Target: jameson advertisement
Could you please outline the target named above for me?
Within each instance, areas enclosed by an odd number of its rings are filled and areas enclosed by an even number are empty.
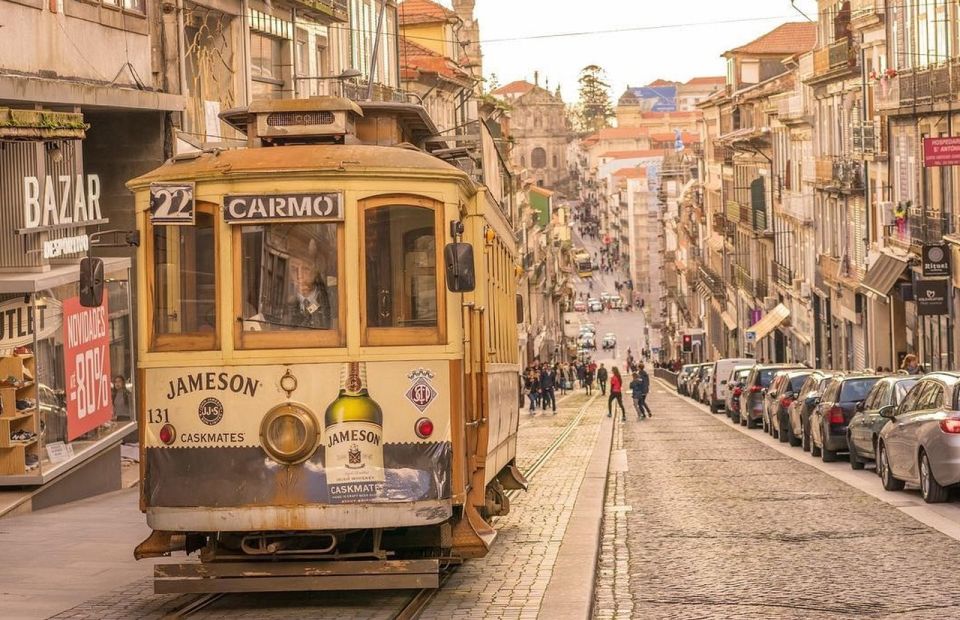
[[[207,507],[274,505],[387,503],[449,499],[452,455],[450,424],[449,361],[352,362],[224,367],[157,368],[146,370],[144,430],[146,499],[150,506],[196,506],[199,497]],[[309,427],[308,456],[288,463],[272,455],[267,442],[299,441]],[[272,427],[268,412],[285,405],[310,418],[308,425],[287,417]],[[243,479],[242,485],[224,483]],[[176,482],[189,478],[190,486]]]

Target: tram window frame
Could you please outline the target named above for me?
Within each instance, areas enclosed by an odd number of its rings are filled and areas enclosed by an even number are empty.
[[[443,233],[444,207],[442,203],[427,198],[405,195],[391,195],[364,199],[359,201],[360,277],[361,346],[409,346],[446,344],[447,329],[446,294],[443,265],[443,249],[445,237]],[[391,206],[429,209],[434,215],[435,255],[435,286],[437,310],[436,326],[426,327],[397,326],[391,327],[369,326],[367,308],[367,262],[366,241],[367,237],[366,222],[368,211]]]
[[[234,266],[233,280],[234,294],[234,306],[238,311],[234,331],[234,342],[237,350],[300,349],[319,348],[341,348],[346,346],[346,303],[347,291],[345,285],[345,227],[343,221],[314,221],[307,224],[326,224],[335,225],[337,240],[337,280],[338,284],[337,319],[336,325],[330,329],[294,329],[278,331],[244,331],[242,310],[243,306],[243,262],[242,249],[244,225],[232,226],[232,254]],[[294,222],[279,222],[279,224],[291,224]],[[259,226],[270,226],[269,222]]]
[[[158,265],[156,251],[156,238],[157,228],[161,226],[178,231],[182,228],[196,227],[196,225],[186,226],[166,226],[148,221],[148,232],[144,244],[145,253],[149,261],[149,267],[146,271],[147,279],[147,296],[149,300],[147,311],[150,330],[149,349],[153,352],[204,351],[215,351],[220,349],[220,320],[222,305],[220,279],[221,262],[219,252],[221,240],[221,224],[218,204],[197,201],[195,208],[197,215],[203,214],[212,217],[213,242],[213,254],[214,261],[213,268],[214,310],[215,314],[213,330],[209,332],[160,333],[156,326],[156,313],[158,308],[154,298],[157,293],[157,273]]]

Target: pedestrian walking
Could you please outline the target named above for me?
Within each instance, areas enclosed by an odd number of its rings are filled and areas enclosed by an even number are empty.
[[[539,381],[536,371],[532,368],[529,368],[525,380],[524,387],[527,393],[529,400],[529,415],[535,415],[540,388]]]
[[[552,407],[552,413],[556,415],[556,405],[555,390],[557,379],[555,370],[550,366],[545,364],[540,375],[540,401],[542,410],[546,413],[548,405]]]
[[[635,407],[639,417],[652,417],[652,413],[646,401],[649,391],[650,381],[648,373],[645,370],[644,363],[640,362],[638,366],[638,370],[634,375],[634,380],[631,384],[632,395]]]
[[[900,370],[912,375],[924,374],[924,369],[920,366],[917,355],[911,353],[906,355],[903,360]]]
[[[604,395],[606,394],[606,388],[608,376],[608,373],[602,362],[597,370],[596,376],[598,384],[601,390],[601,394]]]
[[[621,412],[622,421],[626,421],[626,416],[622,398],[622,379],[618,368],[615,365],[612,369],[612,375],[610,381],[610,394],[608,398],[608,417],[612,417],[612,404],[616,401]]]
[[[591,364],[585,368],[585,376],[584,380],[587,396],[591,395],[592,393],[594,378],[594,371]]]
[[[584,364],[580,360],[576,364],[576,374],[578,383],[580,388],[584,388],[586,385],[586,369]]]

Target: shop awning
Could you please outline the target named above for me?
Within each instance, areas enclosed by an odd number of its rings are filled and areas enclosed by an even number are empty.
[[[881,253],[878,259],[868,270],[861,284],[863,288],[882,297],[887,297],[896,282],[909,266],[908,262],[890,255]]]
[[[734,331],[737,327],[737,323],[735,319],[727,312],[723,311],[720,315],[723,322],[729,331]]]
[[[790,310],[784,304],[779,304],[759,321],[747,329],[747,333],[754,333],[756,342],[767,336],[790,316]]]

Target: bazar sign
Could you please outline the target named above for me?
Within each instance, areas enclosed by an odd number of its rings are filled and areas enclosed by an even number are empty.
[[[923,277],[948,277],[951,275],[949,250],[946,244],[925,244],[922,250],[922,273]]]
[[[34,339],[43,340],[53,335],[60,328],[62,308],[59,301],[47,298],[39,299],[35,309],[32,302],[24,303],[22,295],[0,304],[0,349],[8,349],[33,344]]]
[[[917,305],[917,314],[921,316],[934,316],[945,315],[949,313],[948,300],[949,290],[949,282],[946,280],[917,280],[915,286],[915,301]]]
[[[923,142],[924,164],[925,167],[935,167],[956,165],[960,164],[960,136],[952,137],[925,138]]]
[[[100,206],[101,186],[99,175],[87,175],[85,184],[82,175],[62,175],[56,176],[46,175],[42,182],[38,177],[28,176],[23,178],[23,203],[24,227],[30,232],[68,224],[81,224],[98,223],[103,219]]]
[[[224,197],[224,219],[229,223],[242,223],[251,221],[322,220],[343,220],[342,197],[341,193],[329,192],[327,193],[253,195],[229,195]]]

